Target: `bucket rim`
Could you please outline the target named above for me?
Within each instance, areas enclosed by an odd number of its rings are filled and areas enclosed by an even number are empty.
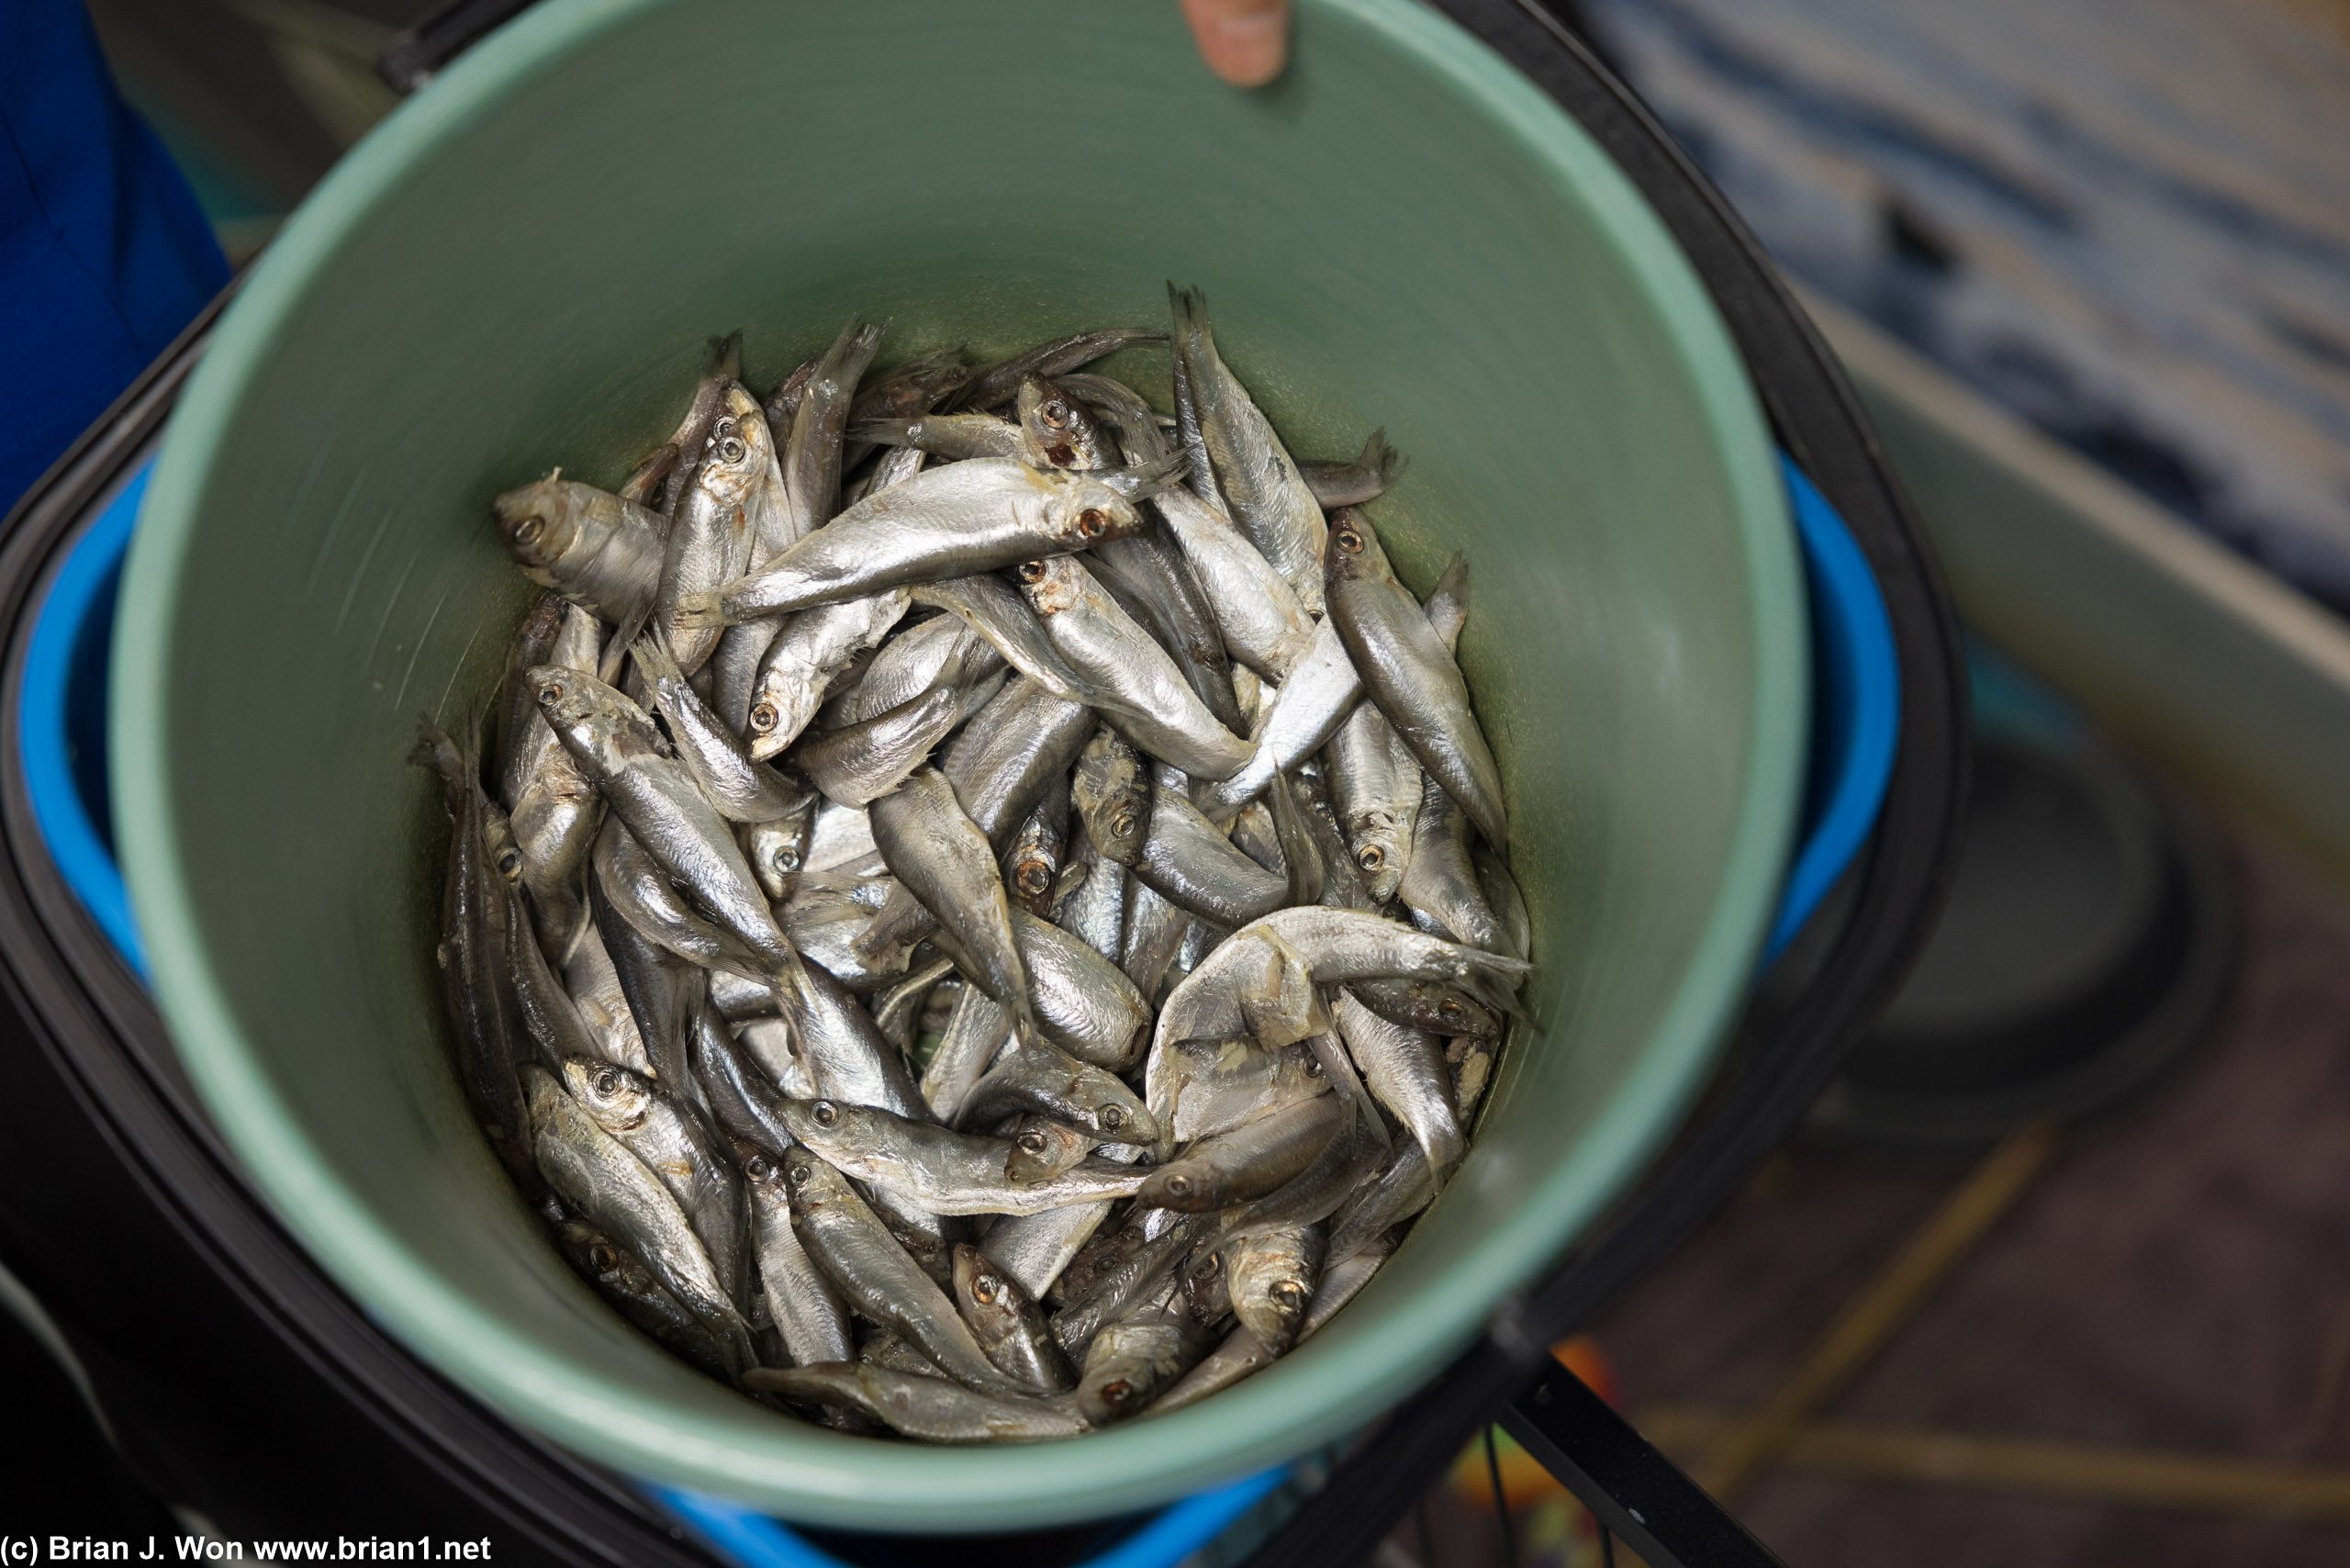
[[[1425,1293],[1326,1361],[1322,1386],[1349,1384],[1301,1424],[1290,1419],[1294,1380],[1261,1380],[1227,1392],[1208,1422],[1180,1415],[1053,1447],[1049,1468],[1017,1451],[873,1445],[855,1458],[796,1434],[767,1448],[719,1441],[668,1403],[592,1375],[479,1315],[341,1184],[251,1049],[210,963],[177,843],[165,705],[176,585],[218,448],[282,322],[336,258],[350,230],[417,161],[455,143],[490,106],[600,34],[674,0],[549,0],[476,45],[372,133],[297,211],[223,319],[169,432],[126,571],[114,655],[111,749],[125,867],[160,999],[192,1078],[260,1190],[308,1248],[403,1341],[507,1414],[582,1452],[641,1476],[738,1497],[815,1523],[867,1528],[881,1510],[893,1529],[946,1531],[1046,1524],[1146,1506],[1265,1467],[1360,1425],[1419,1383],[1479,1333],[1491,1305],[1525,1285],[1643,1168],[1695,1091],[1745,988],[1775,905],[1800,807],[1808,694],[1806,599],[1795,535],[1757,399],[1715,306],[1660,219],[1583,128],[1513,67],[1448,18],[1404,0],[1303,0],[1304,10],[1377,34],[1514,135],[1628,262],[1675,345],[1701,417],[1717,440],[1740,549],[1752,636],[1749,750],[1716,895],[1679,981],[1638,1059],[1613,1089],[1609,1112],[1464,1259],[1448,1293]]]

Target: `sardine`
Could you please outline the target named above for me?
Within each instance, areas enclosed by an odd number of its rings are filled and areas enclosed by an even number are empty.
[[[1092,1151],[1095,1140],[1093,1134],[1031,1113],[1019,1118],[1005,1131],[1012,1147],[1006,1158],[1005,1177],[1016,1185],[1030,1185],[1047,1181],[1082,1162]]]
[[[535,1050],[526,1031],[505,950],[509,929],[506,913],[512,890],[491,863],[485,830],[491,804],[480,783],[478,756],[471,743],[462,747],[427,720],[410,760],[439,772],[453,825],[442,904],[441,937],[436,957],[453,1033],[458,1076],[469,1106],[493,1152],[530,1200],[542,1191],[518,1069]]]
[[[1262,1041],[1264,1025],[1281,1016],[1272,1007],[1302,991],[1363,979],[1388,978],[1432,980],[1461,988],[1493,1007],[1516,1008],[1515,990],[1528,969],[1524,962],[1438,940],[1376,914],[1323,907],[1281,910],[1237,931],[1169,996],[1158,1017],[1156,1041],[1229,1037],[1256,1030]]]
[[[965,812],[944,774],[927,767],[915,770],[897,790],[872,802],[869,811],[876,843],[891,870],[954,937],[973,966],[964,972],[1010,1013],[1016,1027],[1035,1027],[1024,967],[1012,927],[1012,913],[994,854],[986,836]]]
[[[743,734],[748,739],[750,756],[764,760],[779,753],[798,739],[822,704],[830,683],[860,651],[878,644],[899,622],[911,602],[907,589],[894,588],[877,594],[810,609],[785,617],[775,638],[762,656],[755,675]]]
[[[729,1376],[722,1345],[704,1323],[681,1305],[640,1258],[599,1229],[568,1218],[555,1226],[556,1246],[568,1263],[629,1323],[711,1375],[723,1379]]]
[[[808,1148],[795,1147],[782,1152],[781,1160],[795,1226],[803,1245],[848,1307],[911,1339],[940,1370],[961,1383],[988,1393],[1011,1394],[1014,1387],[993,1367],[940,1286],[906,1252],[840,1171]]]
[[[1001,1050],[992,1065],[959,1101],[950,1125],[979,1127],[1008,1114],[1029,1111],[1091,1129],[1099,1141],[1143,1146],[1157,1144],[1162,1134],[1161,1123],[1114,1073],[1080,1060],[1043,1038],[998,1036]]]
[[[1011,1147],[1008,1140],[978,1137],[839,1101],[784,1102],[784,1118],[797,1139],[831,1165],[862,1182],[890,1191],[932,1213],[944,1215],[1022,1214],[1065,1204],[1133,1196],[1145,1179],[1142,1173],[1106,1160],[1089,1160],[1046,1182],[1016,1186],[1003,1173]]]
[[[1372,699],[1419,762],[1463,808],[1488,843],[1506,854],[1507,829],[1499,769],[1472,709],[1469,690],[1457,665],[1418,603],[1395,578],[1374,532],[1360,512],[1350,509],[1339,513],[1330,534],[1326,575],[1331,615]]]
[[[1130,879],[1122,946],[1121,968],[1146,1000],[1154,998],[1191,927],[1192,916],[1137,879]]]
[[[1154,1417],[1173,1413],[1237,1383],[1272,1362],[1275,1358],[1247,1328],[1239,1328],[1148,1407],[1145,1414]],[[1346,1258],[1331,1251],[1296,1338],[1301,1342],[1314,1334],[1360,1292],[1388,1258],[1388,1249],[1383,1243],[1373,1243]]]
[[[1426,778],[1415,827],[1412,854],[1398,886],[1398,897],[1412,910],[1436,920],[1445,935],[1463,944],[1494,951],[1508,951],[1495,912],[1488,905],[1471,857],[1467,815],[1433,778]]]
[[[974,1086],[981,1082],[997,1053],[1012,1036],[1009,1018],[978,986],[966,985],[959,995],[940,1044],[923,1073],[920,1086],[924,1102],[942,1123],[955,1126]]]
[[[1360,703],[1334,734],[1323,754],[1336,820],[1347,838],[1355,865],[1374,904],[1383,905],[1393,899],[1408,867],[1422,791],[1420,764],[1374,703]]]
[[[639,638],[632,653],[676,744],[676,753],[711,803],[731,821],[752,823],[778,821],[806,811],[812,803],[810,793],[748,752],[701,700],[666,648],[650,636]]]
[[[1326,1229],[1318,1222],[1239,1230],[1226,1237],[1219,1249],[1224,1257],[1233,1313],[1270,1355],[1281,1356],[1296,1342],[1320,1277],[1326,1243]]]
[[[1289,881],[1284,874],[1267,870],[1240,851],[1178,791],[1155,788],[1144,851],[1131,869],[1136,879],[1182,909],[1221,926],[1236,927],[1285,906]]]
[[[1203,792],[1198,803],[1211,821],[1223,822],[1267,790],[1274,778],[1294,768],[1341,734],[1351,715],[1362,711],[1363,688],[1342,642],[1327,619],[1319,623],[1305,654],[1295,662],[1251,731],[1252,757],[1242,768]]]
[[[1018,898],[1030,912],[1041,917],[1048,916],[1069,838],[1070,802],[1066,777],[1058,771],[1049,779],[1042,798],[1013,831],[1001,863],[1008,892]]]
[[[695,1114],[644,1078],[612,1063],[574,1057],[564,1063],[564,1082],[572,1097],[601,1128],[646,1166],[678,1204],[697,1238],[700,1240],[731,1302],[748,1311],[751,1258],[747,1202],[739,1174],[728,1153]]]
[[[1044,1038],[1080,1060],[1113,1072],[1126,1070],[1141,1060],[1149,1040],[1152,1009],[1123,971],[1080,938],[1019,907],[1009,911],[1014,944],[1027,979],[1035,1025]]]
[[[547,1182],[583,1220],[627,1246],[717,1340],[729,1375],[737,1378],[757,1360],[747,1325],[733,1304],[706,1249],[691,1229],[686,1214],[650,1170],[604,1131],[563,1089],[550,1072],[527,1063],[523,1071],[535,1152]]]
[[[1335,1096],[1322,1095],[1301,1100],[1272,1114],[1190,1145],[1179,1157],[1152,1170],[1136,1193],[1142,1204],[1190,1213],[1209,1212],[1270,1193],[1304,1170],[1337,1130],[1343,1109]]]
[[[749,569],[755,543],[749,504],[754,488],[764,479],[770,459],[771,436],[757,401],[736,383],[724,388],[724,408],[711,426],[709,441],[689,485],[679,497],[666,541],[661,577],[651,622],[688,675],[699,670],[716,648],[720,629],[713,623],[688,623],[679,613],[682,605],[743,576]]]
[[[1123,925],[1126,897],[1125,868],[1097,852],[1081,822],[1073,834],[1069,866],[1065,868],[1051,914],[1054,923],[1079,937],[1115,964],[1123,956]]]
[[[1000,1372],[1031,1394],[1051,1394],[1068,1392],[1076,1379],[1034,1298],[1007,1272],[972,1247],[958,1246],[954,1256],[955,1292],[957,1303],[981,1348]]]
[[[1192,689],[1171,657],[1100,586],[1082,564],[1067,555],[1039,556],[1023,563],[1017,574],[1024,594],[1061,658],[1091,689],[1085,700],[1144,749],[1190,773],[1210,779],[1230,776],[1248,761],[1253,748],[1225,727]]]
[[[768,570],[680,605],[679,621],[697,626],[712,626],[870,594],[909,584],[948,580],[1090,546],[1141,526],[1134,500],[1167,482],[1168,475],[1154,467],[1097,475],[1031,470],[1015,457],[955,463],[878,492],[789,548]]]
[[[912,416],[882,416],[855,423],[848,435],[858,443],[914,450],[943,462],[1023,456],[1022,432],[1017,423],[990,413],[933,413]]]
[[[653,608],[663,568],[666,525],[660,514],[576,481],[550,478],[503,492],[492,505],[508,552],[530,579],[614,623],[641,622]]]
[[[947,684],[862,723],[808,738],[792,754],[793,762],[828,800],[849,806],[869,809],[876,798],[892,792],[913,770],[922,767],[940,741],[974,709],[989,689],[975,689]]]
[[[1212,1337],[1178,1306],[1154,1299],[1102,1328],[1088,1347],[1078,1383],[1077,1406],[1086,1419],[1099,1427],[1137,1415],[1205,1356],[1214,1344]]]
[[[1326,529],[1322,510],[1268,420],[1219,357],[1203,297],[1197,290],[1178,290],[1169,286],[1175,322],[1174,351],[1182,359],[1217,486],[1235,522],[1289,582],[1308,613],[1321,614],[1324,598],[1322,556]]]
[[[1050,377],[1065,375],[1128,346],[1166,341],[1164,334],[1149,330],[1112,329],[1075,333],[1036,344],[975,373],[947,401],[947,406],[983,409],[993,409],[1013,398],[1022,381],[1032,375]]]
[[[591,921],[565,967],[563,981],[602,1058],[638,1073],[654,1073],[654,1068],[612,958]]]
[[[1187,1143],[1223,1133],[1328,1091],[1330,1086],[1311,1047],[1300,1040],[1270,1051],[1239,1039],[1176,1042],[1152,1063],[1160,1075],[1151,1081],[1154,1116],[1180,1141]]]
[[[1502,1020],[1496,1013],[1458,989],[1431,981],[1405,980],[1364,980],[1352,982],[1348,989],[1361,1004],[1375,1014],[1397,1025],[1441,1036],[1494,1039],[1501,1034]]]
[[[790,973],[800,962],[776,923],[730,828],[681,763],[661,755],[649,721],[624,695],[581,673],[541,667],[529,676],[551,722],[634,838],[705,916],[756,955],[772,976]]]
[[[806,867],[819,803],[812,796],[800,810],[773,821],[744,824],[736,835],[763,892],[773,902],[788,902],[797,888],[800,873]]]
[[[1131,744],[1104,725],[1087,742],[1077,761],[1071,787],[1073,801],[1084,822],[1089,837],[1108,859],[1131,868],[1139,859],[1147,838],[1153,788],[1143,756]]]
[[[806,1250],[793,1224],[782,1150],[773,1153],[738,1139],[734,1145],[750,1200],[761,1284],[767,1309],[794,1364],[804,1365],[848,1360],[853,1353],[849,1317],[831,1282]]]
[[[951,614],[909,623],[901,621],[855,686],[836,698],[827,698],[818,721],[830,729],[868,720],[937,686],[949,667],[959,667],[970,678],[993,672],[979,655],[985,640]],[[927,588],[889,592],[927,593]],[[824,610],[803,612],[814,616]]]
[[[1285,683],[1292,667],[1313,644],[1316,624],[1287,580],[1224,515],[1186,489],[1175,488],[1157,494],[1151,501],[1182,551],[1204,591],[1225,647],[1233,660],[1270,680]]]

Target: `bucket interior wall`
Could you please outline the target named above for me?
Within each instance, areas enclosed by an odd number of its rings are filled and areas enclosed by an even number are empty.
[[[1673,1122],[1742,987],[1783,862],[1802,747],[1801,589],[1758,413],[1710,306],[1639,199],[1563,116],[1464,34],[1402,0],[1304,6],[1293,68],[1270,92],[1234,94],[1204,74],[1169,4],[555,4],[496,36],[373,135],[288,227],[230,314],[178,418],[130,566],[116,665],[116,789],[129,870],[163,1002],[208,1102],[280,1211],[347,1286],[431,1361],[508,1412],[600,1459],[827,1523],[909,1529],[1008,1528],[1138,1506],[1299,1452],[1375,1413],[1429,1372],[1616,1192]],[[1224,353],[1304,458],[1348,456],[1381,425],[1410,465],[1370,513],[1406,582],[1424,592],[1456,550],[1472,565],[1473,604],[1460,654],[1506,779],[1515,868],[1536,926],[1532,1018],[1504,1064],[1465,1170],[1371,1288],[1323,1334],[1262,1376],[1186,1413],[1045,1449],[945,1450],[856,1440],[788,1421],[701,1378],[626,1327],[564,1267],[474,1131],[451,1070],[433,955],[445,824],[431,777],[404,762],[420,712],[454,729],[485,713],[531,589],[504,556],[487,509],[492,495],[550,469],[610,486],[677,420],[709,335],[744,329],[748,379],[762,391],[859,311],[890,322],[884,361],[958,342],[980,359],[1067,330],[1165,321],[1168,278],[1205,289]],[[1110,363],[1166,407],[1165,352],[1145,347]]]

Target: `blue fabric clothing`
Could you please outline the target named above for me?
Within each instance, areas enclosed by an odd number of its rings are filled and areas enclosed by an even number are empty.
[[[228,281],[229,269],[196,200],[156,136],[124,102],[110,75],[81,0],[0,0],[0,513],[16,500]]]

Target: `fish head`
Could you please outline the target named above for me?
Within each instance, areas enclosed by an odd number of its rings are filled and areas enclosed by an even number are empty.
[[[524,870],[524,858],[514,835],[509,815],[490,801],[484,814],[484,843],[489,865],[509,885],[520,887]]]
[[[1156,1145],[1161,1135],[1161,1127],[1157,1118],[1139,1102],[1130,1103],[1105,1095],[1091,1110],[1096,1131],[1107,1141],[1146,1147]]]
[[[847,1194],[846,1181],[829,1163],[806,1148],[797,1143],[782,1156],[781,1173],[795,1214],[837,1203]],[[790,1107],[801,1103],[785,1101],[788,1123]]]
[[[1091,475],[1073,472],[1046,475],[1042,520],[1045,532],[1069,550],[1084,549],[1106,541],[1131,536],[1141,528],[1141,514],[1134,502]]]
[[[640,1125],[650,1110],[652,1095],[649,1085],[638,1074],[613,1063],[574,1056],[564,1062],[564,1078],[569,1092],[606,1128],[626,1130]]]
[[[719,417],[713,421],[693,484],[722,506],[741,506],[767,471],[772,442],[770,431],[759,403],[737,382],[727,387]]]
[[[1389,812],[1371,811],[1360,813],[1350,834],[1352,858],[1361,877],[1364,890],[1375,905],[1382,905],[1394,896],[1408,860],[1408,832]]]
[[[1331,583],[1387,581],[1393,577],[1375,532],[1360,508],[1348,507],[1331,514],[1324,560],[1326,579]]]
[[[1210,1326],[1231,1310],[1228,1277],[1223,1249],[1207,1249],[1195,1255],[1181,1272],[1182,1293],[1195,1322]]]
[[[609,689],[588,675],[557,666],[538,666],[524,676],[541,713],[557,733],[595,725],[607,707],[601,699]]]
[[[1042,620],[1071,610],[1092,597],[1086,591],[1093,587],[1084,567],[1070,555],[1035,557],[1018,566],[1013,574],[1030,608]]]
[[[1065,469],[1093,470],[1108,466],[1108,447],[1100,425],[1089,409],[1054,380],[1032,375],[1023,380],[1015,399],[1026,457],[1033,465]]]
[[[975,1247],[958,1242],[952,1250],[952,1282],[957,1302],[983,1339],[1000,1338],[1016,1326],[1020,1313],[1026,1301],[1023,1289]]]
[[[568,552],[580,536],[580,520],[572,482],[548,478],[509,490],[495,498],[492,509],[509,555],[528,572],[548,570]]]

